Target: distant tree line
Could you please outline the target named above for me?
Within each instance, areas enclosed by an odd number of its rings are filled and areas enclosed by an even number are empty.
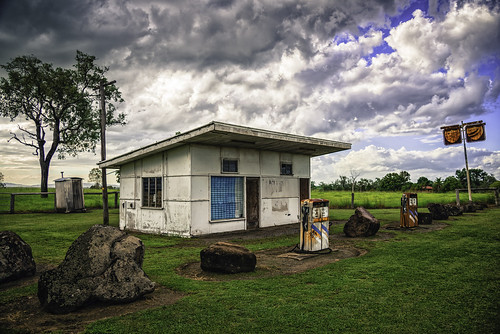
[[[438,177],[433,181],[425,177],[420,177],[415,184],[410,181],[410,174],[406,171],[388,173],[384,177],[373,180],[362,178],[354,182],[354,189],[358,191],[419,191],[426,190],[436,192],[446,192],[453,191],[460,188],[467,188],[466,169],[456,170],[455,176],[449,176],[444,179]],[[489,174],[481,169],[469,169],[471,188],[496,187],[500,186],[500,182],[491,174]],[[313,180],[311,183],[311,188],[316,190],[329,191],[353,190],[353,178],[341,175],[338,179],[330,183],[321,182],[317,185]]]

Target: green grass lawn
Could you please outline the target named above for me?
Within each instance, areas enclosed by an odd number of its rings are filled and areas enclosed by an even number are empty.
[[[93,323],[87,327],[86,333],[325,333],[498,333],[500,329],[499,313],[500,281],[500,209],[491,209],[448,220],[449,228],[425,233],[413,233],[394,231],[394,238],[385,241],[359,240],[355,246],[369,250],[365,256],[344,260],[298,274],[268,278],[214,282],[196,281],[177,275],[174,269],[183,263],[199,260],[200,247],[196,245],[196,241],[164,236],[137,234],[147,246],[143,269],[156,282],[168,288],[183,292],[187,295],[175,304]],[[38,214],[0,215],[0,229],[14,231],[30,244],[36,261],[57,265],[75,238],[94,224],[102,223],[101,210],[97,210],[81,214]],[[295,245],[298,241],[298,236],[245,241],[244,245],[253,250]],[[18,296],[36,295],[36,284],[27,287],[0,292],[0,302],[5,303]],[[399,209],[377,209],[369,211],[384,224],[399,221]],[[346,220],[354,210],[333,209],[330,216],[336,220]],[[111,225],[116,226],[118,221],[118,210],[111,210]],[[341,233],[342,226],[337,225],[331,233]],[[170,247],[182,242],[185,247]]]
[[[401,205],[401,200],[402,192],[392,192],[370,191],[368,192],[355,192],[355,207],[362,206],[369,209],[382,208],[399,208]],[[350,208],[351,202],[351,191],[326,191],[312,190],[311,194],[311,198],[318,198],[329,199],[331,208]],[[456,196],[455,192],[441,193],[436,193],[418,192],[418,206],[422,208],[427,207],[427,203],[456,204]],[[472,201],[495,204],[494,192],[485,192],[483,193],[472,193]],[[468,201],[468,195],[465,193],[460,193],[461,204]]]
[[[39,195],[19,195],[15,196],[15,213],[40,212],[53,212],[55,207],[54,198],[55,194],[49,194],[47,198],[43,198]],[[12,188],[0,188],[0,213],[7,213],[10,209],[10,193],[35,193],[40,192],[40,188],[14,187]],[[84,199],[86,208],[102,208],[102,197],[100,189],[90,189],[84,188]],[[114,207],[115,194],[109,194],[108,199],[109,207]],[[49,188],[48,193],[55,193],[55,188]],[[119,192],[119,189],[109,189],[108,192]]]

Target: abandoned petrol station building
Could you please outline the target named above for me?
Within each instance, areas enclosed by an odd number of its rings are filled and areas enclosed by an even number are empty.
[[[120,228],[144,232],[185,236],[193,236],[295,223],[300,220],[300,200],[310,197],[310,158],[351,148],[351,144],[215,122],[206,125],[153,144],[99,163],[99,167],[120,169]]]

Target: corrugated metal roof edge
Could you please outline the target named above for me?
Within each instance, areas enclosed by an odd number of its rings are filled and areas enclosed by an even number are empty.
[[[282,140],[276,137],[285,137],[284,140],[292,142],[303,142],[313,145],[334,147],[338,149],[337,151],[351,149],[351,143],[342,142],[312,137],[291,134],[268,130],[254,128],[215,121],[212,122],[166,139],[140,148],[112,158],[107,160],[98,162],[99,168],[117,168],[121,165],[161,151],[185,144],[187,140],[197,137],[205,133],[217,131],[235,133],[271,139]],[[244,130],[252,132],[253,133],[244,133]]]

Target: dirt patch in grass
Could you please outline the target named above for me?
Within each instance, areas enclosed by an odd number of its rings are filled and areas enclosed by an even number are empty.
[[[254,252],[257,258],[256,270],[254,272],[233,274],[214,273],[201,270],[200,262],[187,263],[181,266],[176,269],[178,274],[191,279],[207,281],[223,281],[234,280],[253,279],[283,275],[288,275],[302,272],[319,267],[348,258],[360,256],[365,254],[366,250],[356,248],[351,246],[340,245],[322,253],[310,254],[292,252],[290,247],[283,247],[274,249]]]
[[[282,275],[288,275],[303,272],[345,259],[365,255],[367,251],[354,246],[354,242],[365,241],[385,241],[392,238],[395,234],[387,231],[398,231],[408,233],[423,233],[438,230],[445,228],[448,224],[441,222],[436,222],[432,224],[409,229],[400,228],[398,221],[382,226],[376,235],[369,237],[351,238],[342,233],[336,233],[329,236],[330,252],[328,251],[317,254],[299,254],[294,252],[292,247],[283,247],[255,252],[257,263],[255,272],[234,274],[214,273],[203,271],[199,262],[188,263],[176,268],[176,272],[181,276],[196,280],[211,281],[220,281],[252,279]],[[223,241],[236,243],[245,241],[254,238],[256,234],[261,238],[269,238],[287,235],[299,235],[300,224],[293,224],[262,229],[250,232],[236,232],[200,237],[196,242],[198,246],[209,245],[218,241]],[[331,228],[335,225],[344,225],[346,221],[333,221]]]

